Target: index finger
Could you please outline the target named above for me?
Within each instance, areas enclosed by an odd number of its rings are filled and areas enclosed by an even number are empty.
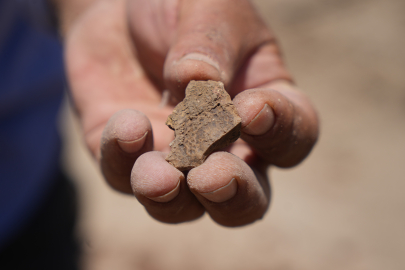
[[[230,0],[209,0],[205,1],[182,1],[179,13],[179,18],[177,30],[166,60],[164,70],[164,78],[167,86],[178,98],[183,98],[185,88],[190,80],[211,80],[222,81],[227,89],[239,68],[248,56],[260,45],[273,41],[273,36],[265,26],[249,1],[245,0],[234,1]]]

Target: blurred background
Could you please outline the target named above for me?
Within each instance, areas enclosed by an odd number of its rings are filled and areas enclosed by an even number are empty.
[[[221,269],[328,270],[342,269],[349,270],[405,269],[405,33],[405,0],[255,0],[258,9],[277,35],[284,51],[286,61],[298,84],[312,100],[319,112],[322,126],[320,140],[309,158],[296,168],[285,170],[274,168],[270,169],[273,196],[270,210],[263,220],[247,227],[232,229],[217,226],[207,216],[194,222],[180,225],[166,225],[153,220],[134,198],[120,194],[110,189],[102,179],[79,136],[80,129],[68,105],[63,113],[65,141],[64,167],[78,184],[81,204],[79,231],[84,251],[83,264],[87,270],[158,270]]]

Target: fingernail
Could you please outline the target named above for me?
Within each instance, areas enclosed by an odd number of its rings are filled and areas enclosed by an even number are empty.
[[[212,58],[206,55],[199,53],[189,53],[181,58],[180,60],[176,62],[177,68],[177,72],[180,77],[187,77],[192,74],[193,79],[200,80],[205,80],[209,79],[218,81],[221,80],[223,74],[221,74],[219,63]]]
[[[181,58],[179,62],[181,62],[187,60],[196,60],[204,62],[212,66],[218,70],[220,69],[219,64],[214,60],[208,56],[200,53],[189,53]]]
[[[205,193],[200,193],[202,196],[209,200],[213,202],[219,203],[224,202],[234,197],[237,191],[237,182],[235,178],[233,178],[227,185],[216,190],[211,192]]]
[[[158,202],[163,203],[168,202],[172,200],[179,194],[180,190],[180,178],[179,181],[176,187],[171,191],[161,196],[155,197],[146,197],[156,202]]]
[[[244,133],[251,135],[262,135],[266,133],[274,124],[274,113],[270,106],[266,103],[263,108],[259,113],[243,130]]]
[[[130,141],[117,140],[118,144],[123,151],[129,153],[134,153],[140,150],[144,145],[148,132],[147,132],[139,139],[138,139]]]

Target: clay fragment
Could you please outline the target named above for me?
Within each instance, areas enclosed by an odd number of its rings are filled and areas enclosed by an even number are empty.
[[[241,121],[236,109],[231,100],[229,94],[225,91],[223,83],[214,81],[191,81],[186,88],[186,96],[183,101],[178,104],[166,121],[166,125],[175,131],[175,138],[170,144],[171,150],[166,159],[168,162],[181,171],[189,170],[202,164],[205,160],[213,151],[218,150],[227,146],[238,139],[240,135]]]

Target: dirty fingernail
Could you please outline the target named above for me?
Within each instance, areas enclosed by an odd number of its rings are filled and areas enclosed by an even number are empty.
[[[196,60],[204,62],[212,66],[218,70],[220,69],[219,66],[219,64],[214,60],[208,56],[200,53],[189,53],[181,58],[179,62],[181,62],[187,60]]]
[[[216,190],[211,192],[205,193],[200,193],[200,195],[213,202],[219,203],[224,202],[230,199],[236,195],[237,189],[237,182],[235,178],[233,178],[227,185]]]
[[[259,113],[242,131],[247,134],[252,135],[262,135],[266,133],[273,126],[274,122],[274,117],[275,119],[274,113],[270,106],[266,103],[263,108]]]
[[[180,181],[181,183],[180,179],[177,185],[174,189],[167,193],[161,196],[155,197],[146,197],[156,202],[158,202],[163,203],[168,202],[172,200],[179,194],[180,190]]]
[[[199,53],[189,53],[181,58],[180,60],[175,62],[177,73],[181,78],[185,77],[189,77],[192,75],[193,78],[197,80],[205,80],[209,79],[216,80],[221,80],[221,74],[220,67],[218,62],[206,55]]]
[[[129,153],[134,153],[138,151],[144,146],[148,133],[147,131],[141,138],[135,140],[129,141],[117,140],[118,144],[123,151]]]

